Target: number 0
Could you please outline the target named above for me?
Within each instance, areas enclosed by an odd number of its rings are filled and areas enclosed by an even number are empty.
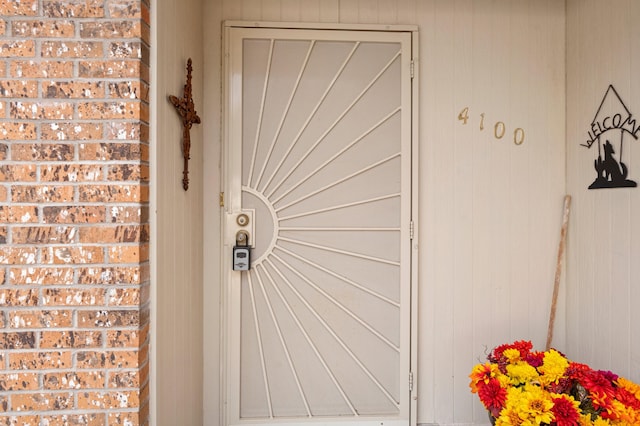
[[[500,121],[496,123],[494,127],[494,135],[497,139],[501,139],[504,135],[505,131],[505,124],[502,122]]]
[[[516,145],[520,145],[524,142],[525,136],[525,134],[524,129],[520,128],[516,128],[514,132],[514,144]]]

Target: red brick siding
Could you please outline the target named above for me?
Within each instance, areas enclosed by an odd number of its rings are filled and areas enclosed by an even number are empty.
[[[149,259],[148,203],[149,199],[149,0],[0,0],[0,425],[148,425]]]

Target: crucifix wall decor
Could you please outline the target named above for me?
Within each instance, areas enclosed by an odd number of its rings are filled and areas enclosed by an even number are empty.
[[[188,190],[189,183],[188,172],[188,161],[190,158],[190,130],[193,124],[200,124],[201,120],[196,111],[192,96],[192,87],[191,83],[192,75],[192,61],[189,57],[187,64],[187,79],[184,88],[184,93],[182,99],[175,96],[169,96],[169,100],[175,107],[182,120],[183,128],[182,153],[184,161],[183,172],[183,178],[182,182],[184,191]]]

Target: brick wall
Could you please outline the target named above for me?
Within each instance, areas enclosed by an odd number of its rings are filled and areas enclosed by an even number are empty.
[[[149,237],[148,210],[148,156],[149,8],[147,0],[0,0],[0,349],[0,425],[140,425],[148,423]]]

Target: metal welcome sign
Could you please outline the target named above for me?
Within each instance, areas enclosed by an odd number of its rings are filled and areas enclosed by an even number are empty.
[[[598,154],[594,162],[596,177],[589,189],[628,187],[636,187],[638,183],[628,178],[629,171],[624,161],[624,153],[625,133],[637,140],[640,129],[631,113],[613,86],[609,85],[588,131],[588,140],[582,145],[591,148],[597,141]]]

